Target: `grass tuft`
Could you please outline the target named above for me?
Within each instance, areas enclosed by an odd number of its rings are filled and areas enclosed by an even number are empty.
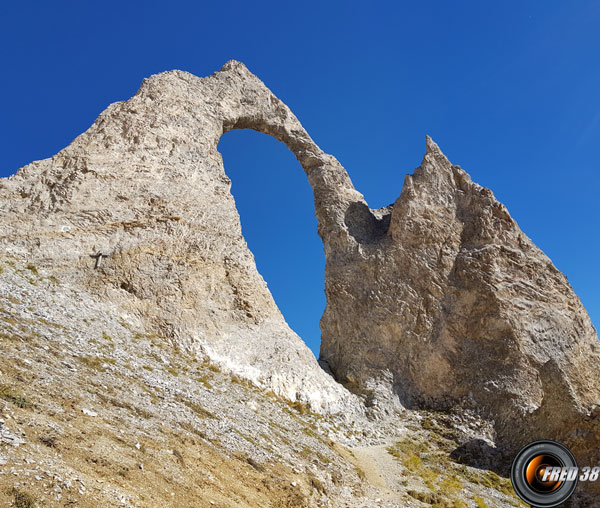
[[[13,495],[14,501],[13,499],[14,508],[35,508],[37,504],[36,499],[32,495],[25,491],[17,490],[19,489],[13,489]]]
[[[33,265],[32,264],[28,264],[27,266],[26,264],[26,269],[28,269],[33,274],[37,276],[39,275],[37,268]]]
[[[9,386],[5,385],[0,385],[0,398],[1,398],[11,403],[20,408],[24,409],[32,407],[32,403],[24,396],[15,393]]]
[[[473,499],[477,506],[477,508],[489,508],[489,507],[485,501],[479,496],[474,496]]]

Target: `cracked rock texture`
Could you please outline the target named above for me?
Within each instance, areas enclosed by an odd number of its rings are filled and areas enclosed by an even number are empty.
[[[327,259],[326,272],[327,307],[321,322],[322,336],[321,356],[340,380],[358,392],[394,392],[405,405],[446,410],[455,407],[473,408],[494,422],[499,444],[511,451],[532,439],[553,438],[567,443],[587,460],[597,459],[598,429],[595,417],[600,395],[598,368],[600,359],[597,334],[586,312],[564,276],[524,233],[489,189],[472,182],[468,174],[458,166],[452,165],[429,137],[425,155],[420,167],[406,177],[400,197],[391,206],[373,211],[360,199],[349,204],[344,211],[341,232],[331,242],[325,234]]]

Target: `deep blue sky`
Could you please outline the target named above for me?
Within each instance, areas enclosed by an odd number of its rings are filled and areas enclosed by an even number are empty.
[[[475,181],[492,189],[524,230],[568,277],[596,324],[600,323],[600,270],[598,263],[600,108],[600,1],[452,1],[421,2],[209,2],[60,2],[1,2],[0,7],[0,151],[0,175],[7,176],[29,162],[54,155],[88,127],[109,103],[131,97],[148,74],[178,68],[202,76],[217,71],[228,58],[240,59],[290,106],[319,145],[339,159],[373,208],[391,203],[400,193],[404,176],[420,164],[427,134],[431,135],[450,159],[469,171]],[[259,268],[289,323],[317,353],[320,336],[318,322],[324,306],[322,246],[316,232],[311,191],[298,164],[283,145],[261,134],[241,130],[224,135],[220,145],[248,243],[255,254]]]

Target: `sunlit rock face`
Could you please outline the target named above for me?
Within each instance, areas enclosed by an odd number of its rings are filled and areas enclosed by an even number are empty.
[[[474,183],[462,168],[452,165],[429,137],[424,158],[413,174],[407,176],[400,196],[392,206],[371,211],[361,199],[347,205],[339,231],[330,243],[324,234],[327,255],[326,276],[327,307],[321,322],[322,336],[321,359],[328,364],[338,379],[359,393],[393,392],[405,405],[440,409],[471,408],[493,419],[500,443],[512,448],[532,438],[552,437],[570,442],[581,451],[594,449],[577,435],[595,436],[595,423],[584,423],[600,400],[598,338],[587,314],[565,277],[520,229],[491,191]]]
[[[346,173],[335,160],[317,148],[289,109],[240,63],[231,60],[221,71],[203,79],[178,70],[148,77],[133,98],[109,106],[87,131],[54,157],[25,166],[12,178],[0,180],[0,244],[8,251],[54,273],[59,280],[92,292],[98,300],[120,305],[125,315],[142,316],[148,327],[172,344],[208,356],[228,369],[290,399],[309,402],[314,410],[352,413],[362,410],[357,398],[326,374],[301,339],[288,327],[257,269],[242,234],[239,218],[217,145],[222,134],[234,128],[252,128],[272,135],[287,144],[306,169],[325,215],[338,213],[337,197],[353,192]]]
[[[493,419],[499,440],[511,448],[534,437],[557,438],[571,445],[584,456],[598,444],[594,411],[599,399],[597,368],[600,364],[596,334],[582,305],[563,276],[519,228],[491,191],[475,184],[461,168],[453,166],[429,138],[422,164],[406,181],[398,200],[387,208],[371,210],[338,161],[315,144],[289,109],[239,62],[230,61],[217,73],[202,79],[178,70],[149,77],[132,99],[109,106],[86,132],[54,157],[25,166],[12,178],[0,180],[0,245],[12,255],[26,259],[74,287],[143,320],[159,336],[177,346],[210,357],[228,369],[293,400],[308,401],[314,409],[351,415],[364,410],[357,397],[325,374],[302,341],[289,329],[271,296],[242,237],[239,219],[217,146],[221,135],[234,128],[252,128],[284,142],[300,162],[314,191],[315,208],[326,259],[326,309],[322,319],[321,360],[338,380],[374,407],[406,406],[473,409]]]

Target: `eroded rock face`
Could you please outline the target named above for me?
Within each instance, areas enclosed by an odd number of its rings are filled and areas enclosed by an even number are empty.
[[[428,137],[426,154],[415,174],[407,176],[400,196],[392,206],[379,210],[369,210],[361,200],[350,204],[344,215],[344,243],[339,234],[329,248],[326,269],[327,308],[322,319],[322,356],[339,379],[360,392],[392,390],[407,405],[445,409],[468,406],[494,419],[500,442],[512,449],[531,438],[560,438],[582,451],[582,443],[575,443],[578,432],[596,441],[594,425],[584,422],[600,401],[598,340],[588,315],[566,279],[520,229],[491,191],[472,182],[466,172],[450,163],[434,142]]]
[[[320,212],[329,222],[345,208],[340,204],[356,197],[345,171],[334,158],[323,153],[312,141],[290,110],[239,62],[230,61],[219,72],[203,79],[181,71],[161,73],[145,80],[139,91],[128,101],[110,105],[89,129],[54,157],[25,166],[15,176],[0,180],[0,243],[3,249],[55,274],[58,280],[91,292],[146,320],[149,329],[180,347],[204,353],[236,373],[263,384],[283,396],[310,402],[314,410],[361,411],[356,398],[322,371],[303,341],[289,329],[273,300],[242,237],[239,218],[217,146],[220,136],[233,128],[250,128],[270,134],[287,144],[304,167],[315,190]]]

